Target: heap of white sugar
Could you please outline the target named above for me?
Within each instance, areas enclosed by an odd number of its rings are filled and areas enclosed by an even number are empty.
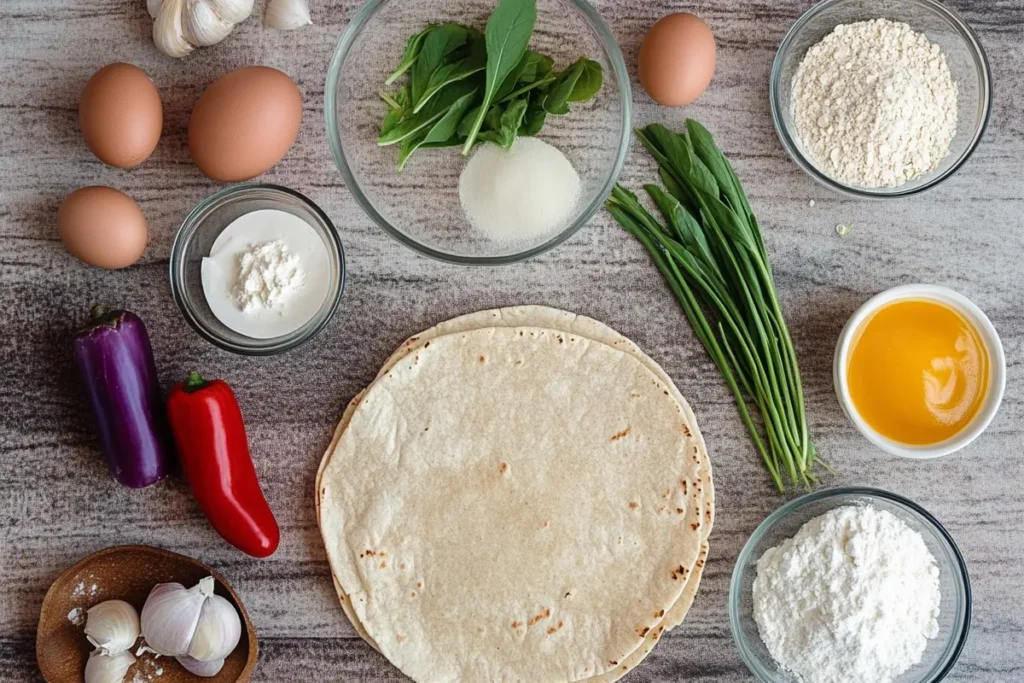
[[[473,227],[493,240],[501,242],[531,241],[565,228],[571,219],[580,197],[581,189],[580,178],[566,156],[556,148],[534,137],[523,137],[516,140],[510,151],[489,143],[479,146],[461,174],[459,187],[462,206]]]

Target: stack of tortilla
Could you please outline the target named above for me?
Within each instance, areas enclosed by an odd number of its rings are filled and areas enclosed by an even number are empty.
[[[407,340],[388,360],[373,383],[350,402],[319,468],[316,497],[320,528],[343,609],[360,636],[415,681],[616,681],[641,662],[665,631],[681,624],[699,587],[715,510],[710,462],[692,410],[664,371],[625,337],[593,319],[546,307],[526,306],[474,313],[445,322]]]

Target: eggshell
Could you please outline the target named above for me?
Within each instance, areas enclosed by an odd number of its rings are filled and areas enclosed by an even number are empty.
[[[638,68],[641,84],[652,99],[663,105],[677,107],[688,105],[700,97],[709,85],[714,74],[716,46],[712,32],[702,20],[690,13],[677,13],[665,16],[652,27],[645,37],[640,49]]]
[[[201,171],[214,180],[229,182],[248,180],[268,170],[283,158],[296,138],[301,124],[302,106],[300,93],[294,82],[285,74],[273,68],[256,66],[242,68],[228,74],[211,84],[197,102],[190,117],[188,129],[189,148],[194,161]]]
[[[161,136],[163,121],[162,105],[157,89],[144,70],[127,63],[114,63],[102,68],[91,77],[81,95],[79,103],[79,122],[86,145],[103,163],[120,168],[129,168],[139,165],[152,154]]]
[[[99,186],[80,188],[68,196],[59,207],[57,219],[59,236],[65,247],[70,253],[89,265],[107,269],[118,269],[132,265],[140,258],[145,249],[147,241],[147,223],[140,208],[131,197],[115,189]]]

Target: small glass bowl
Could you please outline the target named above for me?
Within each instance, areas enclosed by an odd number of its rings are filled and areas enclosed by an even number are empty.
[[[203,201],[186,217],[175,238],[170,256],[170,278],[173,297],[185,319],[201,337],[225,350],[244,355],[269,356],[293,350],[316,336],[328,323],[338,306],[344,288],[345,266],[343,246],[331,220],[317,205],[301,194],[288,188],[269,184],[247,183],[232,186],[217,192]],[[301,327],[290,334],[266,339],[251,338],[233,331],[218,320],[207,303],[202,284],[201,269],[203,258],[209,255],[212,246],[220,233],[238,217],[262,209],[274,209],[290,213],[300,218],[314,229],[323,240],[330,265],[330,280],[328,293],[319,311]]]
[[[843,487],[814,492],[791,501],[777,510],[758,526],[742,550],[732,575],[728,600],[731,631],[742,659],[757,679],[765,683],[796,683],[797,679],[791,674],[780,669],[761,640],[753,614],[752,584],[756,576],[756,563],[765,551],[794,536],[803,524],[837,507],[869,504],[893,514],[921,535],[936,561],[939,569],[941,595],[938,637],[929,641],[921,662],[899,677],[896,683],[935,683],[945,678],[956,662],[966,642],[970,625],[972,601],[970,584],[966,563],[951,536],[933,516],[914,502],[888,491],[864,487]]]
[[[573,103],[567,116],[549,116],[538,137],[563,151],[581,178],[581,195],[574,214],[562,230],[512,243],[492,240],[474,229],[464,216],[459,197],[459,178],[465,163],[459,148],[421,149],[414,154],[401,174],[397,172],[397,145],[380,147],[376,141],[386,106],[378,94],[391,71],[400,62],[408,39],[430,23],[454,22],[484,28],[496,0],[369,0],[357,13],[341,37],[330,65],[325,88],[325,116],[332,153],[349,191],[372,220],[396,240],[422,254],[443,261],[468,265],[504,265],[531,258],[560,244],[581,229],[603,205],[621,171],[629,149],[632,103],[629,77],[617,42],[593,6],[584,0],[538,0],[536,28],[529,47],[553,58],[558,71],[583,55],[601,63],[605,82],[595,98],[588,102]]]
[[[775,127],[784,147],[793,160],[813,178],[831,189],[860,198],[891,198],[911,196],[935,187],[958,171],[973,153],[987,126],[992,108],[991,73],[987,58],[979,39],[969,25],[947,6],[934,0],[823,0],[803,14],[785,36],[776,54],[770,77],[770,100]],[[848,185],[832,178],[818,168],[804,151],[793,121],[791,101],[793,79],[806,52],[839,24],[882,18],[905,23],[941,47],[958,90],[958,128],[947,155],[935,169],[897,187],[872,188]]]

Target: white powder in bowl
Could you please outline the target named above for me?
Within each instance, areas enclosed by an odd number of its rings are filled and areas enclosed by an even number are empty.
[[[796,131],[813,163],[829,177],[847,184],[872,188],[896,187],[935,169],[948,153],[958,127],[957,89],[941,48],[905,23],[879,19],[840,25],[807,51],[793,79],[792,110]]]
[[[765,552],[757,563],[757,573],[753,586],[753,612],[761,639],[776,662],[803,683],[889,683],[921,660],[928,641],[939,634],[938,618],[941,600],[938,565],[921,535],[891,513],[868,505],[839,507],[806,523],[792,538]]]
[[[459,190],[462,207],[474,228],[495,241],[508,242],[533,240],[567,227],[581,195],[581,181],[573,166],[560,150],[534,137],[520,137],[509,151],[488,142],[479,146],[461,174]]]

